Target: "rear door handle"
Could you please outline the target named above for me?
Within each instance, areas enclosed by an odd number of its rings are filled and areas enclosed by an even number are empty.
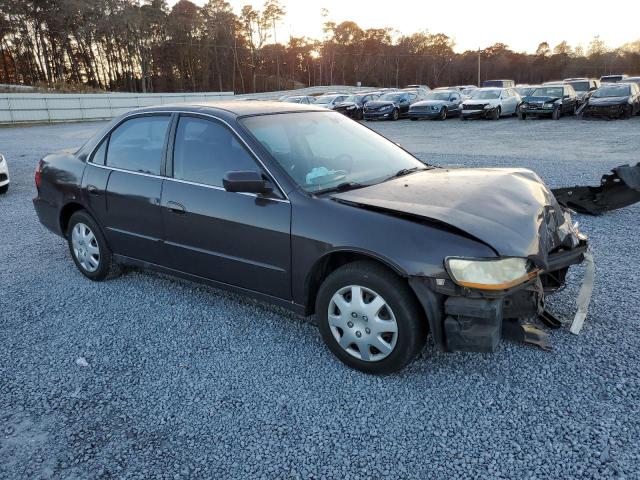
[[[168,201],[166,205],[170,212],[178,214],[185,214],[186,210],[184,206],[176,202],[170,201]]]
[[[97,187],[93,185],[90,184],[86,186],[88,193],[94,195],[99,195],[100,193]]]

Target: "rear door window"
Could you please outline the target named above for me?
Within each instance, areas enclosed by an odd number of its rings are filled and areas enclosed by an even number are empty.
[[[151,116],[137,117],[126,121],[116,128],[110,135],[107,151],[106,160],[107,166],[137,172],[159,175],[161,171],[162,156],[166,139],[167,132],[171,117],[167,115],[163,116]]]
[[[98,148],[92,156],[90,161],[95,164],[104,166],[105,165],[107,145],[108,139],[104,139]]]

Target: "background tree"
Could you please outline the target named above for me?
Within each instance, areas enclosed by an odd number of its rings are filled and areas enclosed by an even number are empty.
[[[183,91],[224,91],[251,92],[314,85],[361,83],[370,86],[400,86],[417,83],[433,86],[477,83],[478,51],[454,52],[454,41],[443,33],[425,31],[402,35],[389,28],[362,29],[355,21],[334,22],[326,9],[321,10],[323,39],[289,38],[287,44],[277,37],[279,25],[286,12],[278,0],[267,0],[260,10],[247,4],[236,14],[226,0],[207,0],[201,7],[189,0],[180,0],[170,8],[164,0],[0,0],[0,82],[43,86],[58,89],[91,89],[140,92]],[[552,48],[542,41],[534,54],[515,52],[502,42],[481,49],[481,78],[512,78],[520,83],[533,83],[579,76],[599,76],[610,73],[640,74],[640,39],[610,50],[597,35],[585,50],[582,46],[571,47],[565,40]]]

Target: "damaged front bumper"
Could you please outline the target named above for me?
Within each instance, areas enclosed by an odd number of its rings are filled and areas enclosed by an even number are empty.
[[[586,311],[590,300],[593,283],[593,260],[586,241],[581,241],[575,248],[562,250],[549,255],[547,269],[530,281],[505,291],[483,291],[459,286],[448,277],[439,278],[413,277],[409,281],[426,311],[433,339],[440,351],[494,352],[503,337],[534,344],[546,349],[550,348],[547,334],[534,324],[538,321],[552,328],[558,328],[561,323],[545,310],[545,295],[552,294],[563,286],[569,266],[585,262],[588,268],[577,300],[578,312],[571,327],[572,333],[578,333],[586,316]]]
[[[462,110],[461,115],[464,119],[487,119],[496,111],[498,107],[494,106],[495,107],[485,107],[481,109],[477,110]]]

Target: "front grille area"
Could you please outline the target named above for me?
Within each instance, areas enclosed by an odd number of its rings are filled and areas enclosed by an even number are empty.
[[[432,107],[430,106],[415,106],[410,109],[411,112],[426,112],[433,111]]]
[[[473,105],[469,104],[462,105],[464,110],[480,110],[484,109],[487,104],[477,104]]]
[[[365,111],[370,113],[374,112],[378,112],[387,109],[385,108],[389,108],[387,106],[384,106],[380,107],[365,107]]]

